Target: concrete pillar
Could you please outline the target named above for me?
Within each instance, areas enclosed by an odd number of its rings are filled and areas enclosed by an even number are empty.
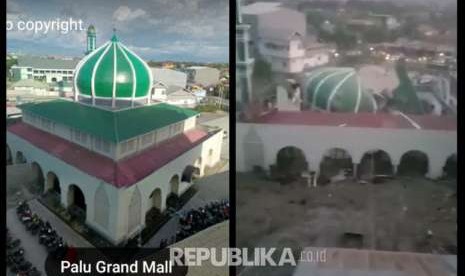
[[[435,162],[431,160],[430,161],[429,170],[427,174],[427,177],[432,179],[436,179],[442,176],[443,174],[443,168],[444,164],[440,162]]]
[[[354,179],[358,179],[358,167],[359,163],[353,163],[353,177]]]
[[[398,170],[399,164],[392,164],[393,170],[393,175],[396,176],[398,172]]]
[[[317,187],[317,180],[319,175],[319,171],[315,171],[313,178],[313,187]]]

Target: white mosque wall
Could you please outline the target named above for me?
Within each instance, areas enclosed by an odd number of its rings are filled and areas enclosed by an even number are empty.
[[[184,132],[186,132],[194,128],[195,128],[196,124],[196,122],[197,116],[192,116],[194,117],[191,117],[184,121]]]
[[[294,146],[299,148],[304,152],[311,170],[318,171],[324,152],[332,148],[341,148],[347,150],[351,156],[354,163],[359,164],[364,154],[371,150],[381,149],[388,153],[394,166],[398,166],[402,155],[411,150],[418,150],[423,152],[428,156],[429,162],[428,176],[432,178],[440,177],[448,157],[457,153],[457,133],[453,131],[421,130],[415,129],[358,128],[354,127],[308,126],[297,125],[254,124],[237,123],[236,128],[236,170],[243,172],[252,170],[254,166],[260,166],[268,171],[270,165],[275,164],[278,151],[287,146]]]
[[[205,166],[213,166],[220,160],[223,131],[219,131],[208,139],[170,162],[129,188],[118,188],[87,174],[34,146],[25,140],[7,131],[7,143],[12,153],[14,159],[16,152],[21,151],[29,164],[36,163],[41,167],[46,182],[48,173],[52,172],[59,178],[61,191],[61,202],[66,208],[68,204],[68,192],[71,185],[77,185],[84,194],[87,212],[86,217],[86,224],[93,228],[113,243],[117,244],[137,234],[145,225],[145,213],[152,208],[152,201],[149,197],[155,189],[160,189],[161,194],[159,210],[164,211],[166,207],[166,200],[172,189],[170,181],[174,175],[178,175],[179,179],[178,194],[184,193],[193,183],[181,182],[183,170],[190,165],[194,165],[200,169],[200,176],[204,175]],[[134,193],[140,194],[140,208],[130,208],[131,199]],[[109,218],[102,220],[102,213]],[[96,194],[100,195],[97,199]]]

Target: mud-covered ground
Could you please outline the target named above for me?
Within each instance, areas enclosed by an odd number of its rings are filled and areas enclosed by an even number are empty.
[[[394,251],[422,252],[448,254],[456,254],[457,235],[456,182],[434,181],[418,178],[397,178],[381,184],[360,184],[351,180],[314,188],[310,188],[301,182],[283,185],[252,174],[237,174],[237,247],[291,247],[298,250],[307,247],[340,247],[359,248]],[[364,236],[348,236],[344,233],[356,233]]]

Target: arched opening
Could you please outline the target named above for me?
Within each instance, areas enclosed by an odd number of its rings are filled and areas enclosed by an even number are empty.
[[[82,191],[77,185],[73,184],[69,186],[67,198],[68,198],[68,209],[70,214],[74,217],[79,219],[80,220],[85,221],[86,219],[86,204],[85,197]]]
[[[166,200],[166,204],[169,209],[169,207],[177,209],[179,202],[179,177],[178,175],[174,175],[170,180],[170,184],[171,190]],[[188,182],[190,183],[192,176],[190,173],[190,170],[187,170],[187,166],[182,175],[181,181],[184,182]],[[195,167],[191,166],[189,166],[193,168]]]
[[[289,181],[292,181],[297,179],[301,176],[302,172],[308,170],[308,164],[304,153],[301,149],[292,146],[288,146],[281,149],[277,154],[276,167],[275,166],[276,172],[279,176],[279,178],[283,178]]]
[[[38,163],[34,162],[32,162],[31,166],[32,168],[34,180],[33,178],[33,188],[35,193],[40,194],[44,193],[45,191],[45,181],[42,169]]]
[[[141,222],[141,195],[139,189],[136,187],[133,192],[129,206],[128,219],[128,233],[131,233],[136,230],[139,226]]]
[[[353,164],[352,159],[350,155],[346,150],[339,148],[332,148],[327,151],[323,156],[322,160],[320,164],[320,176],[322,176],[329,180],[333,179],[336,180],[341,180],[347,177],[353,176]]]
[[[149,197],[149,206],[148,210],[146,214],[146,224],[148,225],[152,225],[157,222],[161,215],[162,194],[160,188],[155,188]]]
[[[186,182],[191,183],[200,173],[200,169],[197,167],[191,165],[187,165],[189,166],[186,166],[182,174],[181,181],[182,182]]]
[[[447,159],[445,165],[443,169],[444,173],[444,177],[452,179],[456,179],[457,175],[457,156],[458,155],[454,154]]]
[[[24,155],[21,151],[18,151],[16,154],[16,164],[23,164],[27,162],[27,161]]]
[[[428,170],[428,157],[425,153],[416,150],[412,150],[407,152],[402,155],[398,169],[398,175],[419,176],[423,176],[427,174]]]
[[[393,167],[390,156],[385,151],[381,150],[373,150],[365,153],[362,158],[358,167],[358,177],[363,179],[372,177],[375,175],[393,175]]]
[[[11,150],[9,146],[8,145],[7,143],[6,148],[6,159],[7,165],[12,165],[13,163],[13,159]]]
[[[47,175],[47,184],[46,191],[44,192],[49,192],[59,195],[61,194],[61,190],[60,183],[59,179],[55,173],[51,172],[50,171]]]

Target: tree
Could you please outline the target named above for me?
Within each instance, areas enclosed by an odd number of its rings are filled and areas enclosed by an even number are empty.
[[[10,70],[13,65],[17,65],[17,59],[9,58],[7,56],[7,66],[6,75],[7,79],[11,80],[11,77]]]

